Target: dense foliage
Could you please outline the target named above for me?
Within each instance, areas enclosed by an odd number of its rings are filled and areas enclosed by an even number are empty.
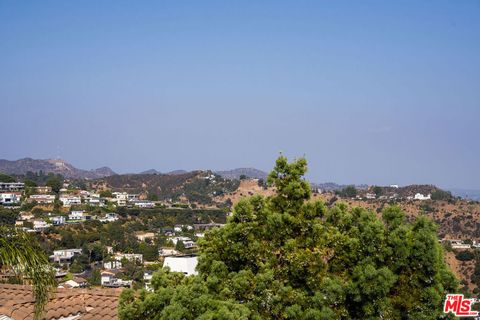
[[[306,161],[302,158],[290,164],[282,155],[267,180],[276,187],[276,195],[266,198],[255,196],[241,201],[236,207],[233,215],[225,227],[208,232],[202,242],[198,268],[199,275],[190,277],[164,270],[155,274],[152,283],[154,293],[141,292],[138,296],[131,290],[124,291],[120,303],[120,318],[125,319],[392,319],[434,319],[441,315],[443,296],[457,287],[456,281],[443,262],[442,250],[437,240],[434,225],[423,216],[410,224],[406,223],[404,215],[397,206],[384,209],[381,221],[374,213],[361,208],[349,208],[341,203],[329,209],[322,202],[310,202],[310,189],[308,183],[302,178],[306,171]]]
[[[102,181],[104,181],[115,190],[127,191],[133,193],[143,193],[148,194],[148,197],[153,200],[167,200],[178,201],[181,199],[185,199],[192,203],[207,204],[212,204],[213,197],[235,191],[239,185],[239,181],[225,179],[218,175],[213,174],[211,171],[193,171],[176,174],[144,174],[116,175],[103,178]]]

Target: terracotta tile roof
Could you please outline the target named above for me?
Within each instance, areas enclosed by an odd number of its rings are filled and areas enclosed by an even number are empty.
[[[100,319],[104,320],[117,319],[118,299],[122,289],[68,289],[58,288],[48,303],[43,314],[43,319],[52,320],[75,315],[79,315],[78,319]],[[33,319],[34,309],[34,300],[31,286],[4,284],[0,284],[0,316],[4,315],[16,320]]]

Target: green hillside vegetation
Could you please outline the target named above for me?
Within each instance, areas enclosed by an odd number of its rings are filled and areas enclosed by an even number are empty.
[[[286,158],[281,155],[268,179],[276,188],[276,194],[271,197],[254,196],[243,200],[236,205],[233,215],[225,227],[209,231],[200,243],[199,276],[186,277],[182,274],[162,270],[156,273],[152,281],[154,292],[124,290],[120,303],[120,319],[350,319],[434,319],[440,317],[445,293],[455,291],[457,282],[444,263],[442,249],[438,243],[435,225],[423,216],[408,224],[403,213],[398,207],[385,207],[380,221],[375,213],[359,207],[349,208],[344,203],[328,208],[321,202],[308,202],[311,195],[309,184],[303,179],[307,166],[303,158],[288,164]]]
[[[157,233],[163,228],[168,227],[172,227],[177,224],[192,225],[196,223],[225,223],[226,217],[226,212],[221,210],[183,209],[163,209],[159,208],[150,210],[128,209],[123,209],[118,212],[124,217],[116,222],[104,224],[96,220],[88,221],[78,224],[66,225],[50,228],[43,233],[38,235],[39,239],[47,253],[51,254],[53,250],[57,249],[80,248],[93,244],[98,244],[105,248],[105,246],[112,246],[115,251],[143,253],[136,238],[134,236],[135,231],[149,231]],[[164,237],[159,236],[156,245],[164,245],[166,241]],[[10,213],[6,212],[5,219],[9,219]]]
[[[185,196],[188,201],[203,204],[211,204],[213,197],[236,190],[239,185],[239,181],[225,179],[218,175],[214,175],[211,171],[194,171],[180,174],[145,174],[115,175],[102,179],[115,191],[126,191],[132,193],[147,193],[151,199],[166,200],[170,200],[177,201],[180,197]],[[209,178],[213,175],[214,179]]]

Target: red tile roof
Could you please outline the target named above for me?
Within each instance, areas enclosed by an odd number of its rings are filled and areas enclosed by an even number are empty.
[[[76,315],[81,316],[77,319],[96,319],[109,320],[118,318],[118,298],[122,289],[68,289],[58,288],[47,304],[42,318],[50,320]],[[33,319],[34,311],[34,300],[31,286],[4,284],[0,284],[0,316],[5,315],[16,320]]]

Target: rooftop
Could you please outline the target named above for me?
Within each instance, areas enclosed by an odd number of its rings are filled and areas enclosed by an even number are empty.
[[[100,319],[104,320],[117,319],[118,300],[121,290],[113,289],[66,289],[58,288],[50,299],[46,306],[42,319],[57,319],[76,315],[78,319]],[[34,300],[31,286],[4,284],[0,284],[0,317],[5,316],[15,320],[34,318]]]

